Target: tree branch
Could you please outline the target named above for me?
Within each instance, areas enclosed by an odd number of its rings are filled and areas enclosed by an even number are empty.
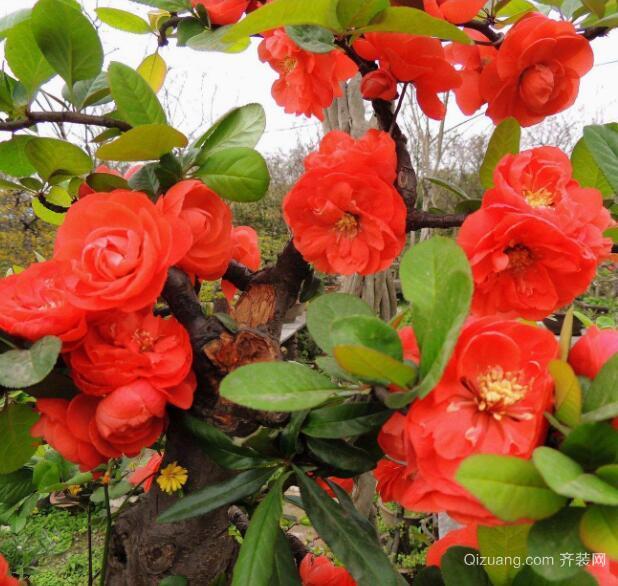
[[[69,123],[98,126],[109,128],[116,128],[122,131],[127,131],[131,129],[131,125],[121,120],[110,118],[105,116],[91,115],[76,112],[64,111],[52,111],[48,112],[26,112],[25,118],[20,120],[0,121],[0,131],[8,131],[13,132],[33,126],[39,123]]]
[[[242,291],[247,289],[254,275],[252,271],[242,264],[236,261],[231,260],[226,271],[222,278],[230,282],[238,289]]]
[[[414,210],[408,215],[406,227],[407,231],[415,231],[424,228],[432,228],[447,229],[461,226],[468,214],[446,214],[442,215],[434,214],[418,210]]]
[[[504,39],[504,35],[493,30],[489,22],[485,21],[475,21],[477,20],[467,22],[462,25],[465,28],[473,29],[480,32],[488,38],[492,45],[497,46],[502,43]]]
[[[596,38],[605,36],[609,33],[610,29],[609,27],[590,27],[592,28],[584,29],[582,36],[588,40],[592,40]]]
[[[168,45],[169,41],[167,37],[167,30],[170,28],[176,28],[178,25],[185,18],[173,14],[170,18],[164,21],[160,26],[158,30],[159,35],[158,42],[159,47],[162,47]]]

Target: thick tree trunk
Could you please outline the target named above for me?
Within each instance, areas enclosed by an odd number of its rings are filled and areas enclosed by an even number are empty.
[[[120,516],[114,525],[108,560],[108,571],[106,585],[111,586],[157,586],[164,577],[172,575],[185,576],[191,586],[207,586],[222,573],[231,574],[231,567],[237,551],[237,542],[228,532],[229,521],[226,506],[207,515],[176,523],[160,524],[155,520],[164,510],[177,501],[177,497],[162,493],[155,481],[150,492],[136,505]],[[172,425],[169,430],[164,463],[177,462],[190,471],[185,491],[192,492],[222,480],[229,474],[211,461],[179,425]]]

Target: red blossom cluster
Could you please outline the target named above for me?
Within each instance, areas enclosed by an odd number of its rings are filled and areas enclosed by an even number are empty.
[[[541,147],[505,157],[497,166],[494,173],[494,187],[485,193],[481,209],[467,217],[459,233],[458,241],[469,258],[475,282],[473,310],[480,315],[501,314],[505,316],[539,319],[566,305],[587,289],[595,274],[598,263],[607,258],[611,250],[611,239],[603,237],[603,232],[613,224],[609,211],[603,207],[602,193],[593,188],[583,188],[573,179],[571,163],[562,151],[554,147]]]
[[[427,116],[439,120],[445,117],[446,107],[437,94],[453,90],[461,110],[469,116],[487,103],[487,114],[496,124],[509,117],[517,119],[522,126],[530,126],[571,106],[577,98],[580,78],[591,70],[594,58],[589,42],[570,22],[554,20],[540,13],[530,13],[508,30],[502,42],[493,44],[481,31],[464,29],[476,45],[452,43],[444,47],[440,40],[416,35],[395,33],[367,33],[353,43],[351,50],[362,59],[380,64],[378,69],[364,73],[361,88],[364,99],[394,100],[397,96],[399,83],[410,83],[415,87],[417,102]],[[340,84],[358,73],[358,66],[338,47],[327,53],[314,53],[301,48],[280,28],[265,34],[259,49],[260,60],[268,62],[280,76],[273,86],[273,97],[287,112],[324,118],[324,111],[342,92]],[[471,21],[485,3],[481,1],[445,0],[424,0],[425,10],[432,15],[459,24]]]
[[[293,234],[295,246],[307,261],[323,272],[345,274],[371,274],[386,269],[400,253],[405,243],[406,206],[394,186],[397,162],[394,141],[387,133],[371,129],[358,141],[341,131],[332,131],[323,138],[318,152],[309,155],[305,160],[305,173],[286,196],[283,202],[284,217]]]
[[[81,392],[71,399],[40,399],[36,406],[42,417],[32,429],[32,436],[43,438],[66,458],[87,471],[121,454],[132,456],[157,440],[165,428],[167,404],[186,410],[192,405],[196,382],[192,367],[192,350],[187,331],[173,318],[156,317],[152,310],[163,289],[169,267],[176,265],[205,281],[221,278],[233,257],[259,263],[256,234],[248,227],[233,229],[230,209],[216,193],[198,181],[186,180],[174,186],[154,204],[145,194],[126,190],[96,193],[83,189],[80,200],[71,207],[57,235],[53,259],[32,265],[24,271],[0,281],[0,330],[31,341],[53,334],[62,340],[63,359],[70,368],[72,379]],[[109,169],[98,168],[97,172],[112,173]]]

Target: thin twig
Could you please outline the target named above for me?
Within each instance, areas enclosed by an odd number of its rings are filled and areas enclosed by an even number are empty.
[[[122,131],[128,131],[133,127],[126,122],[105,116],[91,115],[76,112],[66,111],[51,111],[49,112],[27,112],[24,119],[3,121],[0,122],[0,131],[8,131],[13,132],[33,126],[39,123],[69,123],[98,126],[108,128],[116,128]]]
[[[108,484],[103,484],[104,492],[104,499],[106,514],[106,529],[101,570],[101,578],[100,585],[105,586],[107,566],[107,562],[109,554],[109,549],[112,531],[112,517],[109,494],[109,488]]]
[[[93,586],[94,582],[93,569],[93,560],[92,537],[92,518],[91,503],[88,499],[87,506],[87,521],[88,525],[87,534],[88,560],[88,586]]]
[[[405,82],[403,85],[400,97],[395,110],[393,114],[393,118],[389,129],[389,133],[392,137],[397,120],[398,115],[402,107],[404,98],[410,82]]]

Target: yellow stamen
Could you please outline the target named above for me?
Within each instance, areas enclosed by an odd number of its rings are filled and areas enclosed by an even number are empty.
[[[186,483],[188,479],[188,471],[184,467],[180,466],[174,461],[161,470],[157,480],[158,485],[162,491],[169,494],[173,494],[182,488]]]
[[[510,372],[504,372],[500,366],[491,367],[485,374],[478,376],[476,386],[478,393],[477,404],[480,411],[489,411],[497,419],[501,419],[507,409],[524,398],[528,390],[527,385],[520,383],[520,378],[518,373]]]
[[[140,352],[152,352],[154,349],[155,338],[149,331],[138,329],[133,334],[133,340],[136,344]]]
[[[339,220],[335,223],[334,227],[336,231],[340,237],[353,238],[357,236],[359,229],[358,222],[355,216],[349,213],[344,213]]]
[[[547,188],[541,188],[534,192],[528,190],[524,190],[523,195],[527,203],[531,206],[536,208],[539,207],[551,207],[554,203],[553,194]]]

